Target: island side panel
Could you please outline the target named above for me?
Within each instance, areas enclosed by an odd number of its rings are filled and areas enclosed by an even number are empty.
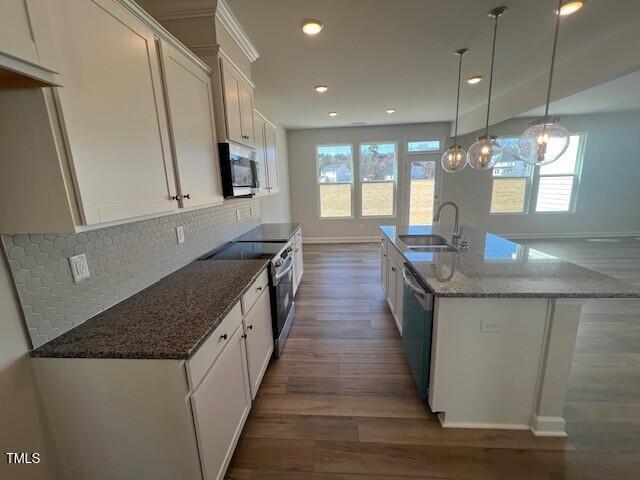
[[[53,358],[37,358],[33,360],[49,418],[51,419],[57,445],[66,464],[67,475],[70,480],[110,480],[118,478],[147,478],[171,480],[181,478],[197,479],[202,478],[184,363],[180,360],[76,359]]]
[[[579,323],[583,301],[575,300],[556,299],[549,301],[549,317],[539,379],[535,410],[531,421],[531,431],[538,436],[566,436],[563,414]]]
[[[523,429],[529,429],[534,408],[547,322],[548,299],[498,298],[459,298],[437,297],[435,305],[429,402],[432,411],[440,413],[439,417],[444,427]]]

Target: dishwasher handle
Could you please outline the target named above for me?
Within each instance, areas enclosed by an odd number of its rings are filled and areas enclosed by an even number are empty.
[[[402,273],[404,283],[407,288],[412,291],[412,293],[422,300],[427,308],[431,308],[433,303],[433,295],[420,286],[415,277],[413,273],[405,266],[403,266]]]

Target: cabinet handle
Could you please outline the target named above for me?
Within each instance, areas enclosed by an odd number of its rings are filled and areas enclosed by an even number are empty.
[[[249,325],[246,327],[250,330],[252,330],[253,329],[253,325]]]
[[[185,194],[184,193],[183,198],[190,199],[190,194]]]
[[[259,292],[263,290],[261,289],[264,287],[259,286],[261,287],[257,287],[256,290],[257,291]]]
[[[247,334],[242,334],[241,338],[245,338],[246,339],[247,338]]]
[[[228,336],[227,334],[224,334],[220,336],[220,339],[223,340],[227,340]]]
[[[396,271],[395,267],[392,266],[391,268],[393,272],[394,271],[395,272]]]
[[[170,197],[172,198],[170,199],[178,201],[181,199],[180,195],[175,195]]]

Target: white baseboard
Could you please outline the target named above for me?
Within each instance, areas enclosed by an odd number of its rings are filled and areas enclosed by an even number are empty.
[[[533,415],[532,421],[530,429],[534,436],[549,437],[568,437],[565,429],[566,423],[562,417],[550,417]]]
[[[447,428],[476,429],[492,429],[515,430],[528,430],[531,428],[527,425],[521,424],[499,423],[468,422],[447,421],[445,413],[439,412],[437,415],[439,421],[442,427]]]
[[[596,232],[590,233],[565,233],[543,234],[498,234],[500,236],[515,240],[523,239],[540,240],[567,239],[607,238],[626,237],[640,237],[640,232]]]
[[[341,243],[379,243],[381,240],[381,236],[352,237],[307,237],[303,236],[303,244],[318,244]]]

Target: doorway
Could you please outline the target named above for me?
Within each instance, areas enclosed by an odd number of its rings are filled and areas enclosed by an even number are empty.
[[[437,159],[432,155],[405,155],[404,162],[402,185],[402,208],[401,223],[412,225],[428,225],[432,224],[433,213],[438,203],[440,176]]]

